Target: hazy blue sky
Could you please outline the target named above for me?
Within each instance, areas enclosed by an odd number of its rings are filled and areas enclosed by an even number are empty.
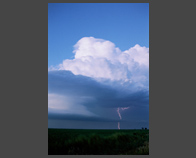
[[[149,47],[149,3],[49,3],[48,6],[48,66],[54,66],[59,64],[62,60],[67,59],[73,58],[74,54],[72,53],[74,44],[83,37],[94,36],[92,37],[108,40],[112,42],[123,51],[128,49],[136,44],[143,46]]]
[[[149,127],[149,3],[49,3],[48,6],[48,128],[91,128],[124,129]]]

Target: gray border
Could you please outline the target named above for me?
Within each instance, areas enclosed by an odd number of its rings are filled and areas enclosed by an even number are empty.
[[[19,1],[10,2],[6,5],[2,4],[3,17],[1,23],[2,37],[4,41],[2,45],[4,54],[7,59],[4,68],[11,66],[11,68],[2,72],[1,76],[6,76],[6,82],[1,89],[8,97],[1,97],[2,101],[2,107],[6,110],[1,110],[1,117],[3,122],[1,128],[1,153],[2,157],[13,157],[17,156],[24,157],[56,157],[58,156],[48,155],[47,138],[48,129],[47,125],[48,117],[47,107],[48,87],[47,82],[48,74],[47,53],[48,43],[47,38],[48,34],[47,29],[48,25],[47,20],[47,3],[56,2],[55,0],[35,1],[30,2],[18,0]],[[193,155],[194,147],[191,143],[194,135],[194,125],[191,121],[194,115],[194,110],[187,110],[191,104],[191,97],[194,98],[192,94],[187,93],[188,97],[181,92],[190,92],[188,88],[193,85],[188,84],[193,82],[193,78],[187,73],[189,69],[185,69],[184,64],[189,65],[194,62],[192,58],[186,58],[194,49],[190,51],[190,45],[182,46],[186,44],[182,39],[188,39],[191,34],[190,28],[194,26],[193,23],[188,23],[187,19],[191,19],[191,15],[187,15],[187,13],[192,13],[194,5],[186,3],[158,1],[142,0],[127,1],[128,2],[138,2],[136,3],[150,2],[150,47],[150,106],[149,113],[150,121],[149,125],[150,133],[150,156],[103,156],[106,157],[149,157],[153,158],[168,157],[187,157],[187,155]],[[109,1],[96,1],[91,0],[82,2],[111,2]],[[58,0],[58,2],[80,2],[71,0],[69,1]],[[183,57],[181,50],[188,54]],[[85,156],[72,156],[75,157],[87,157]],[[186,34],[181,30],[186,30]],[[92,156],[95,157],[103,157],[101,156]],[[186,83],[184,87],[182,83]],[[120,1],[121,3],[126,1]]]

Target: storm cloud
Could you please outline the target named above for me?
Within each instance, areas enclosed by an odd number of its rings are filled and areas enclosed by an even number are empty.
[[[147,91],[143,90],[131,92],[125,89],[123,89],[123,85],[116,86],[112,86],[112,82],[110,85],[103,84],[89,77],[84,76],[80,75],[75,75],[69,71],[62,70],[60,71],[49,71],[48,74],[48,108],[49,116],[53,116],[52,118],[54,119],[56,114],[62,114],[57,117],[56,118],[60,118],[64,119],[67,118],[75,120],[82,120],[81,118],[96,120],[115,120],[115,121],[119,119],[116,111],[118,107],[131,107],[125,111],[123,111],[124,115],[123,119],[131,120],[136,118],[135,117],[142,119],[147,119],[148,115],[145,114],[145,112],[148,108],[149,96]],[[78,115],[78,117],[75,116]]]
[[[112,129],[114,123],[118,121],[123,122],[128,124],[144,123],[148,126],[149,104],[149,50],[148,48],[137,45],[123,52],[112,43],[112,42],[101,39],[97,39],[93,37],[84,37],[78,41],[74,47],[75,58],[71,60],[69,59],[64,60],[62,64],[60,64],[56,67],[50,68],[48,72],[48,119],[50,120],[79,121],[96,122],[101,124],[101,122],[112,122]],[[121,111],[122,119],[120,119],[117,110],[120,108],[127,108]]]

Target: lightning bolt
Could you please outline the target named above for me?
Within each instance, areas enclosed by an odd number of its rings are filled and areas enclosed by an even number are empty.
[[[123,107],[125,108],[120,108],[123,110],[129,109],[129,107]]]
[[[121,116],[120,110],[124,110],[123,111],[127,109],[129,109],[129,107],[126,107],[120,108],[118,106],[117,111],[117,112],[121,121],[122,117]],[[118,129],[120,129],[120,122],[118,122]]]
[[[120,112],[120,108],[117,108],[117,112],[120,118],[121,120],[122,118]]]
[[[118,128],[120,131],[120,122],[118,122]]]

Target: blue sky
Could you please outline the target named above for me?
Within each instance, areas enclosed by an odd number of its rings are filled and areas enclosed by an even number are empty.
[[[48,6],[48,128],[66,128],[99,129],[133,129],[145,127],[149,127],[149,3],[54,3],[49,3]]]
[[[48,6],[48,67],[57,65],[65,59],[69,59],[73,58],[74,54],[72,53],[74,44],[83,37],[87,37],[91,36],[97,38],[108,40],[112,42],[123,51],[128,49],[136,44],[143,46],[149,47],[149,3],[49,3]]]

